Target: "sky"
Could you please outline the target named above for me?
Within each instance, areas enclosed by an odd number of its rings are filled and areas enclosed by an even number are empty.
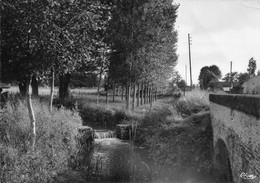
[[[192,76],[193,84],[198,84],[198,79],[201,68],[205,66],[216,65],[220,68],[223,76],[229,72],[230,72],[230,63],[232,60],[232,70],[239,72],[246,72],[248,65],[248,61],[252,56],[256,60],[257,66],[257,70],[260,69],[260,0],[174,0],[175,3],[179,3],[178,16],[176,21],[175,28],[178,32],[177,54],[179,55],[178,62],[176,69],[181,75],[183,79],[186,79],[185,70],[185,65],[187,65],[187,74],[188,86],[190,83],[189,64],[188,43],[188,33],[190,33],[192,43],[191,48]]]

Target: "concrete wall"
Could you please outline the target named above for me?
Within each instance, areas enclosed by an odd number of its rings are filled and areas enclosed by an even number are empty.
[[[218,176],[220,180],[219,182],[226,182],[223,180],[227,180],[237,182],[247,182],[260,183],[260,97],[256,96],[232,95],[216,95],[211,94],[210,97],[211,123],[212,122],[214,145],[214,163],[216,171],[216,176]],[[255,175],[257,177],[249,181],[239,177],[242,172]]]

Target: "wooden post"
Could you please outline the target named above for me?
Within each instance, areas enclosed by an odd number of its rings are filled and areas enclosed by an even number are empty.
[[[190,71],[190,91],[192,91],[192,86],[193,88],[192,84],[193,86],[192,79],[192,73],[191,58],[191,50],[190,52],[191,38],[189,33],[188,35],[188,43],[189,53],[189,57]]]

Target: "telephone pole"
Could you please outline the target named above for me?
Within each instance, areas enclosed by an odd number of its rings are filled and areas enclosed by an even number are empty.
[[[191,63],[191,50],[190,52],[191,38],[189,33],[188,36],[188,41],[189,53],[189,57],[190,71],[190,90],[192,90],[192,69],[191,66],[192,68]]]
[[[187,65],[185,63],[185,81],[187,85]]]

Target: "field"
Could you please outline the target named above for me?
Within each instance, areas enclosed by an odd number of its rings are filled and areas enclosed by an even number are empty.
[[[97,88],[76,88],[74,89],[70,89],[70,92],[79,94],[80,96],[80,94],[93,93],[97,92]],[[44,87],[39,87],[39,95],[49,95],[50,93],[50,87],[46,87],[48,86]],[[10,93],[18,93],[19,91],[19,90],[18,86],[11,86],[10,89],[8,89]],[[54,95],[56,95],[57,97],[58,89],[56,86],[54,89]],[[30,87],[30,91],[31,93],[31,89]]]

